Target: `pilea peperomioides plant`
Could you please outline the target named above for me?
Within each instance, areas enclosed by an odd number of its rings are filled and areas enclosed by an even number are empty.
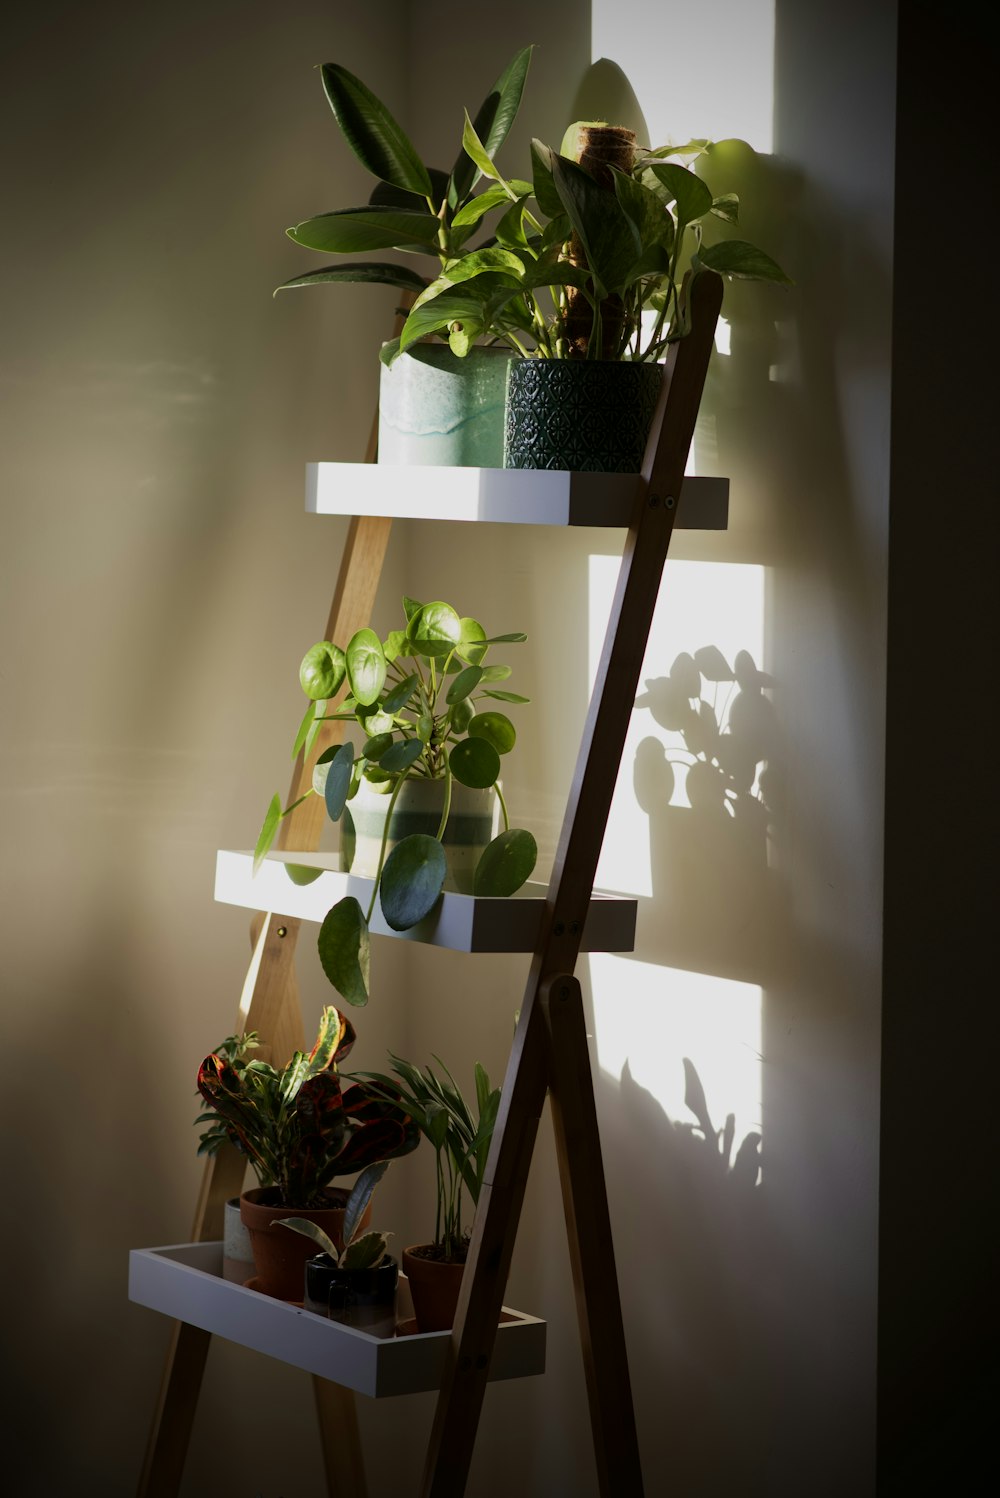
[[[320,754],[307,795],[322,794],[330,820],[337,822],[363,782],[384,789],[386,802],[384,830],[367,911],[352,894],[334,904],[322,924],[318,944],[324,972],[340,995],[354,1005],[367,1003],[370,977],[369,925],[377,898],[388,926],[400,932],[412,928],[430,912],[441,894],[449,867],[442,844],[451,808],[453,781],[474,790],[496,790],[504,828],[484,849],[475,867],[473,893],[484,896],[510,896],[531,876],[537,857],[537,842],[528,830],[512,828],[499,779],[502,759],[516,744],[516,729],[506,714],[490,704],[524,704],[528,699],[499,686],[512,674],[509,665],[484,663],[491,645],[524,642],[523,632],[488,637],[482,625],[441,600],[425,604],[404,597],[405,628],[391,632],[384,641],[370,628],[359,629],[344,649],[326,640],[311,647],[300,665],[300,681],[309,702],[292,751],[309,753],[323,721],[357,722],[366,737],[358,750],[350,738]],[[437,833],[414,833],[401,839],[386,856],[393,809],[405,783],[415,780],[437,781],[443,790]],[[279,795],[272,798],[255,851],[255,872],[272,845],[280,822],[305,796],[282,809]],[[333,713],[326,710],[346,682],[350,693]]]
[[[249,1055],[257,1044],[256,1032],[229,1037],[200,1064],[197,1089],[211,1111],[200,1115],[196,1123],[209,1125],[202,1133],[198,1154],[214,1154],[227,1140],[247,1156],[262,1186],[276,1186],[283,1206],[298,1210],[329,1205],[323,1192],[334,1178],[413,1151],[421,1136],[410,1115],[388,1097],[379,1098],[355,1083],[343,1091],[337,1065],[351,1050],[356,1037],[350,1022],[332,1005],[322,1011],[316,1043],[309,1054],[297,1051],[281,1071]]]

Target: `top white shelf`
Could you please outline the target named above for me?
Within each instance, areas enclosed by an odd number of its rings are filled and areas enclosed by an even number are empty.
[[[560,470],[512,470],[493,468],[417,466],[404,467],[361,463],[316,462],[307,464],[306,509],[311,513],[562,526],[627,527],[636,494],[636,474],[576,473]],[[684,479],[676,521],[678,529],[726,530],[728,521],[729,479],[689,476]]]

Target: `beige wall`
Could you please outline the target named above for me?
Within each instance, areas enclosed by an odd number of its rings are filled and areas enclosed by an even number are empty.
[[[365,9],[299,1],[287,8],[182,2],[168,9],[58,7],[17,37],[15,93],[5,99],[9,231],[2,325],[5,895],[8,941],[2,994],[13,1080],[5,1099],[20,1147],[5,1225],[29,1221],[29,1257],[50,1244],[60,1272],[42,1291],[37,1268],[8,1330],[21,1454],[17,1494],[132,1492],[166,1339],[166,1322],[125,1299],[127,1249],[185,1238],[199,1176],[192,1126],[196,1062],[230,1027],[248,950],[245,913],[212,904],[214,850],[251,842],[268,796],[283,784],[299,703],[294,668],[323,623],[344,526],[304,516],[301,478],[308,457],[361,458],[376,391],[375,348],[391,315],[391,292],[326,287],[270,299],[271,287],[313,261],[282,238],[285,224],[368,191],[330,121],[313,65],[341,59],[398,108],[429,157],[451,162],[458,128],[451,104],[473,106],[516,46],[538,42],[511,165],[532,133],[558,140],[591,55],[588,6],[475,6],[476,45],[439,1]],[[725,537],[678,537],[676,560],[763,568],[763,666],[776,675],[786,795],[765,869],[725,854],[704,868],[706,839],[675,818],[643,829],[655,883],[641,903],[637,954],[609,979],[583,968],[595,1024],[595,1064],[647,1489],[778,1495],[870,1493],[872,1460],[883,645],[892,71],[891,7],[820,7],[812,31],[778,11],[775,170],[745,188],[762,207],[749,232],[786,261],[800,284],[781,304],[728,293],[733,353],[714,373],[698,448],[703,469],[733,476],[733,523]],[[507,780],[516,819],[530,821],[550,858],[587,695],[587,569],[617,538],[400,524],[393,536],[378,622],[391,624],[401,592],[449,597],[500,630],[527,628],[531,641],[512,662],[533,700]],[[489,1391],[470,1498],[508,1493],[514,1456],[526,1496],[584,1498],[595,1491],[549,1130],[544,1124],[508,1298],[549,1319],[549,1375]],[[295,1497],[320,1491],[320,1460],[304,1374],[216,1343],[182,1492]],[[743,1199],[691,1149],[678,1090],[687,1041],[657,1031],[657,983],[682,1023],[697,1001],[671,997],[687,972],[760,990],[760,1115],[736,1123],[764,1128],[764,1183]],[[381,1064],[387,1045],[419,1060],[438,1052],[463,1076],[477,1058],[501,1075],[525,965],[377,944],[374,1001],[359,1021],[358,1065]],[[375,1498],[413,1489],[433,1401],[426,1397],[360,1405]],[[430,1161],[416,1157],[386,1183],[398,1243],[426,1229]],[[667,4],[648,32],[671,66],[699,69],[707,108],[718,82],[712,54],[684,46],[684,7]],[[330,996],[306,935],[300,964],[307,1027]],[[658,1036],[662,1094],[633,1082]],[[664,674],[672,658],[669,620],[646,675]],[[621,1031],[616,1069],[600,1062],[610,1029]],[[676,874],[681,857],[696,860],[697,894]],[[720,1123],[732,1101],[722,1086],[708,1101]]]

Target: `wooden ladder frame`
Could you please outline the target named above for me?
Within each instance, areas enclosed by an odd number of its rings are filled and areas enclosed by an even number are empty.
[[[438,1398],[420,1490],[421,1498],[463,1498],[539,1120],[546,1095],[550,1098],[601,1498],[641,1498],[643,1488],[581,990],[574,969],[693,436],[722,300],[722,278],[703,273],[692,284],[690,334],[672,346],[640,476],[613,604],[502,1093],[444,1378]],[[267,912],[253,918],[253,954],[242,993],[237,1028],[258,1030],[277,1065],[305,1043],[293,958],[300,921]],[[180,1484],[211,1333],[176,1322],[138,1489],[139,1498],[175,1498]],[[345,640],[370,619],[390,531],[388,518],[353,517],[324,638]],[[366,1488],[352,1391],[313,1376],[329,1498],[365,1498]],[[195,1241],[221,1238],[224,1202],[241,1189],[246,1160],[229,1148],[207,1162],[193,1229]],[[320,797],[310,797],[281,823],[280,848],[317,849],[325,811]],[[343,733],[340,725],[327,723],[308,762],[299,754],[289,800],[308,789],[313,758]],[[375,459],[377,428],[373,425],[366,461]]]

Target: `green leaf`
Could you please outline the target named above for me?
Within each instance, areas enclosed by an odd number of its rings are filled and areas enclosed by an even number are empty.
[[[406,638],[405,631],[395,630],[390,632],[383,643],[383,649],[387,662],[393,661],[404,651],[406,644]]]
[[[360,709],[356,716],[366,735],[370,739],[380,735],[391,734],[395,726],[393,714],[388,714],[376,707],[375,712],[367,713]]]
[[[463,149],[470,158],[479,172],[491,179],[499,179],[499,174],[477,133],[467,111],[464,116],[465,121],[463,130],[462,143]]]
[[[497,664],[482,668],[481,680],[485,683],[491,683],[508,679],[512,673],[512,669],[506,665]]]
[[[411,192],[393,186],[385,181],[380,180],[375,182],[368,199],[369,206],[380,205],[408,209],[417,208],[423,210],[426,206],[426,195]],[[449,177],[447,173],[434,167],[427,168],[431,184],[431,199],[436,208],[444,202],[447,195],[449,184]]]
[[[404,594],[402,601],[405,617],[408,624],[423,605],[417,601],[405,595]]]
[[[385,1256],[387,1249],[387,1235],[376,1230],[372,1230],[353,1241],[346,1249],[340,1260],[340,1268],[347,1270],[360,1270],[377,1268]]]
[[[410,345],[444,328],[449,328],[454,324],[460,324],[470,340],[481,334],[485,326],[483,314],[483,290],[476,281],[464,285],[463,291],[442,293],[409,314],[400,335],[400,351],[404,353]]]
[[[748,242],[737,240],[725,240],[711,246],[703,246],[698,253],[698,260],[701,265],[721,275],[728,275],[736,278],[766,281],[778,284],[791,285],[795,284],[772,258]]]
[[[379,697],[386,677],[386,663],[380,639],[371,628],[363,628],[355,633],[348,645],[346,653],[346,667],[351,691],[360,706],[371,706]]]
[[[342,814],[350,787],[354,764],[354,749],[351,741],[345,741],[337,749],[329,764],[324,791],[326,808],[331,821],[337,822]]]
[[[492,159],[506,138],[518,111],[533,48],[529,46],[516,53],[495,83],[478,109],[472,126],[487,155]],[[448,203],[454,208],[459,207],[475,185],[477,175],[472,160],[463,149],[453,167]]]
[[[456,704],[450,711],[449,716],[454,732],[460,734],[465,732],[474,714],[474,708],[471,702],[467,699]]]
[[[711,210],[713,214],[733,224],[738,223],[739,203],[739,196],[734,193],[725,193],[713,199]]]
[[[318,941],[319,956],[326,976],[338,993],[351,1005],[361,1006],[368,1002],[368,987],[370,979],[370,939],[367,923],[358,901],[352,896],[345,896],[328,912],[321,926]]]
[[[379,897],[385,921],[396,931],[408,930],[426,916],[433,907],[441,892],[447,868],[446,858],[440,843],[435,838],[422,834],[415,834],[401,840],[386,859],[379,887]]]
[[[449,756],[449,763],[452,773],[459,782],[471,788],[487,788],[494,785],[500,773],[500,757],[495,747],[484,737],[465,739],[452,747]]]
[[[519,197],[498,221],[495,231],[495,236],[499,244],[521,250],[527,250],[527,240],[524,226],[525,200]]]
[[[531,700],[525,696],[507,691],[491,689],[484,691],[483,695],[493,699],[516,704],[523,704],[527,703]]]
[[[404,708],[411,698],[418,684],[419,678],[415,672],[407,677],[390,691],[386,695],[381,705],[384,712],[388,714],[396,714]]]
[[[370,761],[378,761],[394,741],[393,734],[389,732],[380,732],[368,739],[363,746],[361,752],[364,758]]]
[[[672,245],[674,234],[674,220],[658,196],[626,173],[615,171],[613,175],[615,193],[623,210],[636,227],[643,250],[657,244],[668,248]]]
[[[498,835],[485,849],[478,862],[474,877],[474,895],[510,897],[529,879],[537,861],[537,844],[531,833],[523,829],[511,829]]]
[[[434,215],[413,210],[364,207],[341,209],[315,216],[289,228],[286,233],[294,242],[314,250],[337,253],[353,253],[386,249],[414,250],[419,253],[430,253],[436,250],[440,223]]]
[[[426,278],[402,266],[372,262],[358,262],[350,264],[326,267],[291,278],[277,287],[274,294],[282,290],[314,284],[332,282],[385,284],[402,289],[420,292],[427,286]]]
[[[343,683],[346,672],[346,662],[344,653],[334,642],[322,641],[313,646],[304,656],[299,669],[300,684],[306,696],[314,700],[332,698]]]
[[[494,711],[476,714],[469,723],[468,732],[471,738],[485,739],[501,756],[513,750],[516,740],[516,732],[512,723],[504,714]]]
[[[552,178],[552,158],[555,154],[547,145],[536,139],[532,139],[530,146],[534,195],[541,211],[551,220],[563,216],[563,205]]]
[[[510,201],[508,193],[503,185],[497,184],[488,188],[482,193],[473,198],[458,211],[452,221],[453,227],[474,226],[491,209],[502,204],[507,205]]]
[[[337,1263],[341,1257],[333,1241],[321,1226],[308,1219],[296,1217],[288,1217],[275,1220],[275,1226],[282,1225],[289,1229],[312,1239],[319,1247],[321,1251],[326,1253]]]
[[[424,605],[408,622],[407,636],[416,651],[425,656],[442,657],[449,655],[461,638],[461,621],[456,611],[447,602],[435,601]]]
[[[342,1239],[345,1245],[350,1245],[355,1236],[376,1187],[384,1176],[389,1166],[389,1161],[380,1161],[366,1167],[357,1178],[352,1188],[345,1206],[342,1230]]]
[[[457,651],[458,656],[473,665],[480,665],[486,653],[486,635],[482,625],[476,620],[467,616],[460,619],[460,639]]]
[[[325,706],[325,703],[310,702],[306,709],[296,734],[292,749],[291,756],[294,760],[311,735],[318,708],[321,712]]]
[[[552,156],[553,181],[563,205],[580,239],[600,298],[623,290],[629,271],[641,252],[641,245],[636,227],[625,213],[614,194],[600,187],[591,176],[574,162],[560,156]]]
[[[337,754],[341,746],[339,744],[335,744],[325,750],[318,758],[313,768],[312,777],[312,786],[315,793],[325,798],[326,782],[330,764]]]
[[[281,817],[281,803],[279,795],[275,794],[271,799],[256,845],[253,858],[253,873],[255,876],[265,857],[272,847]]]
[[[687,168],[675,163],[656,163],[649,167],[654,176],[667,190],[675,202],[677,217],[680,225],[689,225],[711,210],[713,200],[711,192],[704,181]]]
[[[483,677],[483,668],[476,666],[466,666],[454,679],[446,695],[446,703],[453,705],[465,699],[479,684]]]
[[[413,765],[423,752],[423,745],[418,738],[397,741],[381,758],[379,767],[385,771],[395,773],[403,771]]]
[[[432,195],[432,184],[427,170],[405,133],[385,106],[358,78],[339,65],[331,63],[322,66],[323,88],[346,141],[362,164],[371,174],[396,187],[428,197]]]
[[[288,877],[295,886],[305,887],[316,881],[323,874],[323,869],[319,867],[287,863],[283,866]]]
[[[509,250],[498,247],[491,247],[468,254],[449,264],[437,278],[427,286],[414,302],[410,312],[410,316],[426,304],[433,301],[455,285],[462,284],[486,273],[505,274],[515,280],[523,274],[524,266],[521,260]]]

